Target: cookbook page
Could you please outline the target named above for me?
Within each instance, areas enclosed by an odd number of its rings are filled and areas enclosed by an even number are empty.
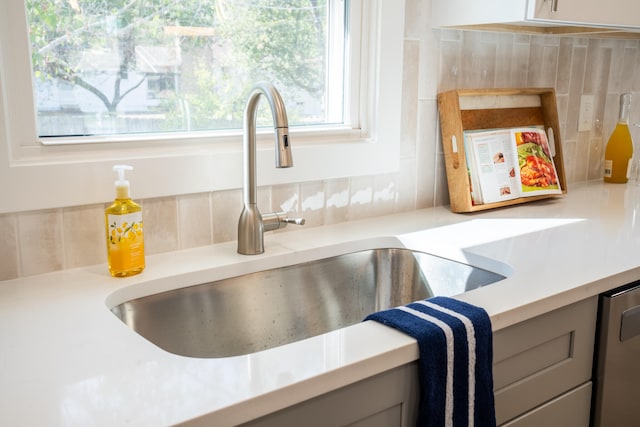
[[[479,185],[483,203],[492,203],[520,197],[520,182],[517,165],[517,154],[515,148],[515,143],[509,128],[487,131],[467,131],[464,138],[468,138],[473,158],[473,167],[476,171],[470,171],[471,174],[475,174],[475,179]]]

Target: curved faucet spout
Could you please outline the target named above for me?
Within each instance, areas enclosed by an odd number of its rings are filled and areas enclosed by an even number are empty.
[[[255,204],[257,200],[256,145],[256,116],[261,94],[265,97],[269,104],[274,122],[276,161],[276,167],[280,168],[293,166],[292,156],[289,144],[287,115],[284,103],[277,89],[269,83],[262,82],[255,85],[250,93],[245,107],[243,133],[244,165],[244,204]]]
[[[244,134],[243,138],[244,160],[244,176],[243,197],[244,207],[239,219],[238,232],[238,253],[249,255],[264,253],[263,237],[265,229],[262,216],[257,207],[256,125],[257,108],[261,95],[265,97],[269,104],[271,110],[274,123],[276,157],[275,162],[277,168],[284,168],[293,166],[291,151],[288,133],[288,121],[285,106],[277,89],[270,83],[262,82],[254,86],[247,100],[244,113]],[[277,226],[273,226],[270,218],[268,230],[284,227],[288,222],[282,222],[278,221]]]

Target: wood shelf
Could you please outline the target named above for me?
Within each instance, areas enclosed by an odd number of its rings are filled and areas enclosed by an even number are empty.
[[[468,89],[452,90],[438,94],[438,102],[441,130],[451,207],[452,212],[470,212],[501,207],[559,196],[557,195],[544,195],[520,198],[494,203],[472,204],[470,181],[466,162],[463,131],[482,130],[534,126],[543,126],[547,134],[563,195],[567,192],[564,164],[562,154],[561,136],[554,88],[525,88],[523,89]]]

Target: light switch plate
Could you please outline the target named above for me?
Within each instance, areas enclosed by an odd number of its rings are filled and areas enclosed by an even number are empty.
[[[590,131],[592,126],[594,105],[595,99],[594,95],[581,95],[580,108],[578,124],[578,132],[586,131]]]

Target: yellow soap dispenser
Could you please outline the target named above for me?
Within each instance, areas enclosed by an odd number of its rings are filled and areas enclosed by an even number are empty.
[[[142,207],[130,199],[130,184],[125,178],[125,171],[132,170],[132,166],[124,165],[117,165],[112,168],[118,175],[118,179],[115,183],[116,197],[114,203],[105,210],[106,231],[108,266],[110,274],[115,277],[125,277],[141,273],[145,267],[144,240],[142,212]]]

